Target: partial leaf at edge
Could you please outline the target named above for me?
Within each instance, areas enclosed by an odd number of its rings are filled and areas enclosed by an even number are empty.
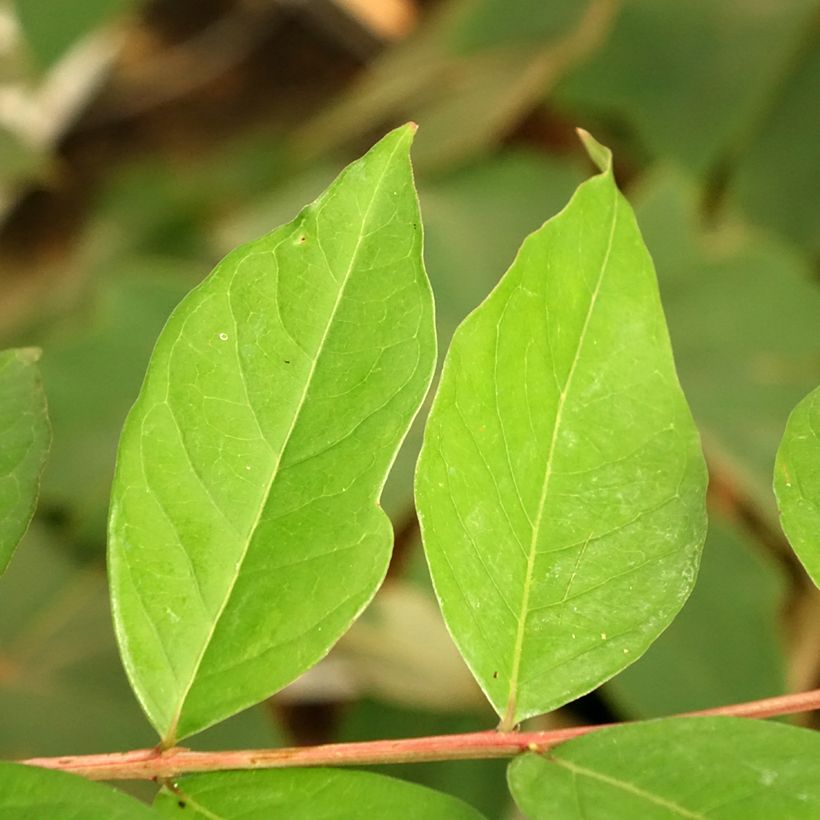
[[[820,783],[816,775],[820,760],[820,736],[817,732],[776,723],[719,716],[715,718],[677,718],[614,726],[562,744],[543,756],[529,753],[514,760],[508,770],[509,786],[519,807],[532,820],[657,820],[664,818],[691,818],[695,820],[768,820],[775,818],[811,820],[820,816]]]
[[[44,394],[37,365],[39,350],[24,348],[0,352],[0,575],[5,570],[17,545],[28,527],[36,507],[40,478],[50,444],[51,435]]]
[[[272,817],[286,817],[293,820],[372,820],[376,818],[440,820],[482,820],[483,814],[455,797],[395,778],[369,772],[320,768],[315,769],[264,770],[197,775],[179,779],[173,792],[165,787],[158,795],[154,806],[162,816],[230,820],[234,818],[266,820]]]
[[[506,728],[527,717],[550,710],[584,694],[639,657],[674,617],[692,588],[705,532],[706,472],[697,433],[677,379],[653,267],[628,204],[615,187],[610,161],[604,172],[580,186],[567,208],[525,241],[513,265],[487,300],[464,322],[454,336],[428,423],[416,478],[416,497],[428,561],[449,630]],[[597,160],[610,157],[605,148],[593,145]]]
[[[0,762],[0,816],[5,820],[31,820],[35,818],[48,818],[52,820],[98,820],[103,817],[109,820],[150,820],[159,816],[155,811],[134,799],[105,784],[95,783],[73,774],[7,762]]]
[[[774,483],[782,527],[792,547],[814,583],[820,587],[820,387],[804,398],[791,413],[776,457]]]
[[[323,657],[372,597],[386,570],[392,543],[391,525],[377,503],[386,473],[430,382],[435,359],[432,300],[421,257],[421,227],[409,159],[412,125],[392,132],[361,159],[349,166],[321,197],[286,226],[233,252],[178,306],[158,340],[143,388],[123,430],[113,491],[109,532],[109,564],[115,624],[126,669],[145,711],[167,744],[200,730],[272,694]]]

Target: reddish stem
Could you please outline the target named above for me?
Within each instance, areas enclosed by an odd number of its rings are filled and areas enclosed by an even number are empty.
[[[329,744],[309,747],[207,752],[197,752],[178,747],[167,750],[147,749],[118,753],[27,759],[25,764],[71,772],[96,780],[156,779],[172,778],[186,773],[247,769],[323,766],[343,766],[511,757],[528,750],[542,752],[573,737],[602,729],[605,724],[537,732],[502,732],[494,731],[393,740]],[[820,709],[820,689],[812,691],[687,713],[691,716],[729,716],[764,718]]]

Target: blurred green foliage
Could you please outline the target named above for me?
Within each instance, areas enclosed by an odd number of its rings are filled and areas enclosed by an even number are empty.
[[[118,430],[137,391],[155,337],[174,304],[230,248],[284,223],[324,187],[340,167],[384,130],[412,118],[420,124],[415,159],[442,353],[457,323],[482,300],[509,264],[523,237],[559,210],[589,168],[571,130],[582,125],[615,149],[617,175],[633,203],[657,268],[681,378],[695,415],[721,496],[696,590],[681,616],[645,657],[575,711],[574,719],[635,718],[777,694],[787,686],[817,685],[820,658],[804,652],[806,625],[788,614],[804,610],[802,572],[781,550],[770,486],[775,450],[790,408],[820,381],[818,261],[820,257],[820,6],[819,0],[702,0],[680,4],[643,0],[542,3],[535,0],[443,0],[425,6],[415,33],[383,48],[344,83],[315,80],[319,105],[299,116],[279,117],[277,72],[253,77],[259,108],[274,112],[266,118],[238,117],[231,135],[198,140],[195,150],[165,150],[156,134],[179,128],[186,115],[219,118],[237,71],[213,95],[207,83],[149,116],[141,149],[121,158],[109,149],[91,177],[82,217],[50,260],[48,286],[0,255],[0,346],[42,345],[42,366],[54,428],[53,452],[44,477],[40,516],[0,586],[0,756],[113,750],[153,742],[116,659],[102,570],[104,523]],[[120,26],[132,62],[163,60],[165,48],[185,49],[186,42],[150,28],[157,16],[190,18],[182,30],[197,32],[221,14],[228,19],[242,4],[156,2],[142,24],[132,0],[14,0],[20,35],[9,76],[46,80],[75,45]],[[429,699],[413,707],[382,690],[378,701],[330,681],[331,701],[344,701],[341,719],[326,727],[326,738],[358,739],[479,729],[490,725],[489,712],[438,712]],[[488,762],[417,767],[391,771],[464,797],[492,817],[508,817],[502,765]],[[28,185],[56,185],[72,155],[32,144],[0,121],[0,193],[12,201]],[[291,699],[278,707],[285,729],[267,708],[251,710],[201,742],[231,746],[271,745],[294,729]],[[398,526],[411,514],[411,475],[420,440],[420,420],[403,448],[385,492],[385,506]],[[426,597],[431,595],[415,538],[407,537],[396,569]],[[291,9],[293,49],[317,49],[312,16]],[[320,42],[331,67],[344,43],[326,26]],[[35,283],[26,299],[5,299],[23,277]],[[299,80],[307,89],[314,80],[307,60]],[[112,129],[112,143],[137,120]],[[107,98],[118,93],[116,65]],[[9,220],[3,232],[13,235],[20,221]],[[74,141],[84,139],[81,115]],[[431,674],[427,685],[446,687]]]

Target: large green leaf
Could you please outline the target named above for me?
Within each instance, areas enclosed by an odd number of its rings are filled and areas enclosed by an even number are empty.
[[[369,820],[380,818],[439,820],[481,820],[482,814],[454,797],[394,778],[362,771],[322,769],[233,772],[192,776],[179,780],[174,790],[163,788],[154,804],[163,816],[205,818],[212,820],[287,818],[291,820]]]
[[[436,590],[450,631],[478,681],[508,727],[522,719],[557,707],[593,688],[636,659],[671,621],[691,590],[705,533],[705,467],[693,422],[676,377],[654,271],[628,204],[615,187],[608,150],[588,143],[606,171],[581,186],[565,210],[528,238],[500,285],[455,333],[429,420],[417,472],[416,495],[425,546]]]
[[[230,254],[176,310],[159,339],[140,396],[125,425],[118,456],[110,523],[109,560],[114,615],[125,667],[144,708],[166,743],[197,731],[273,693],[321,658],[371,599],[386,570],[392,542],[390,523],[376,503],[387,471],[428,386],[435,359],[432,300],[421,258],[421,229],[408,152],[414,129],[409,125],[390,133],[290,224]]]
[[[531,820],[659,820],[663,818],[694,818],[720,820],[769,820],[776,818],[807,820],[820,816],[820,782],[816,776],[820,760],[820,734],[780,724],[732,718],[689,718],[617,726],[562,744],[544,757],[530,753],[511,762],[508,777],[516,802]]]
[[[132,798],[106,785],[92,782],[81,777],[57,771],[0,761],[0,816],[5,820],[33,820],[38,817],[59,820],[149,820],[158,816],[156,812]]]
[[[792,546],[814,583],[820,587],[820,388],[817,388],[799,403],[790,416],[776,459],[774,481],[774,488],[779,507],[782,526]]]
[[[0,352],[0,574],[4,571],[16,546],[27,529],[36,505],[40,476],[50,442],[50,432],[45,399],[36,362],[40,352],[32,349],[17,349]]]

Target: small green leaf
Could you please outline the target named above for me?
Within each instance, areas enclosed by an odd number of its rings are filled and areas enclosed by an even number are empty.
[[[478,681],[508,727],[525,718],[557,707],[587,692],[639,657],[674,617],[692,588],[705,532],[705,468],[697,433],[676,376],[653,268],[629,206],[617,190],[609,166],[605,173],[582,184],[565,210],[528,238],[501,283],[455,333],[429,420],[417,471],[416,495],[425,546],[436,590],[450,631]],[[593,146],[599,160],[608,158]]]
[[[58,771],[6,762],[0,762],[0,816],[5,820],[33,820],[38,817],[56,820],[149,820],[159,817],[156,812],[132,798],[106,785],[92,782],[81,777]]]
[[[690,818],[702,820],[771,820],[775,818],[810,820],[820,816],[820,782],[816,776],[820,760],[820,734],[781,724],[735,718],[680,718],[625,725],[599,731],[561,745],[545,756],[526,754],[511,762],[507,778],[519,808],[532,820],[660,820],[664,818]]]
[[[230,820],[234,818],[266,820],[272,817],[286,817],[290,820],[373,820],[377,818],[423,818],[427,820],[482,820],[482,815],[476,810],[454,797],[394,778],[362,771],[327,769],[264,770],[197,775],[178,780],[173,791],[165,787],[158,795],[154,805],[163,816],[201,818],[209,820]]]
[[[50,432],[45,399],[36,362],[39,358],[39,350],[26,348],[0,352],[0,574],[5,570],[16,546],[26,531],[35,510],[41,473],[50,444]]]
[[[119,448],[109,527],[109,563],[115,624],[127,672],[149,718],[168,744],[202,729],[274,693],[324,656],[371,599],[386,571],[392,543],[391,527],[377,503],[385,476],[429,385],[435,358],[432,299],[421,258],[421,226],[408,155],[414,127],[406,126],[390,133],[289,224],[231,254],[178,306],[158,340],[140,396],[126,423]]]
[[[791,414],[776,458],[774,484],[783,529],[798,557],[815,584],[820,586],[820,388],[817,388],[800,402]]]

